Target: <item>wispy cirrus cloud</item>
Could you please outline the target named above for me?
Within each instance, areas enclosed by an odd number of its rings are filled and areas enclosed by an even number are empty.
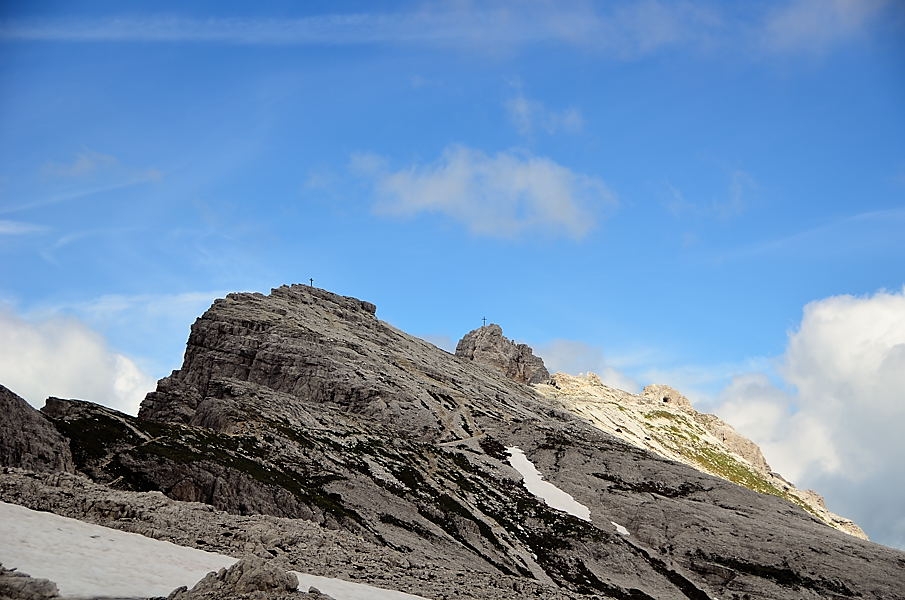
[[[69,178],[86,176],[97,172],[97,171],[116,166],[118,162],[116,158],[112,156],[88,150],[78,152],[72,161],[66,162],[48,162],[43,166],[42,171],[46,176],[55,177],[65,177]]]
[[[670,183],[665,184],[670,198],[665,202],[666,209],[674,216],[679,217],[689,215],[727,220],[740,216],[747,210],[750,203],[751,194],[757,187],[757,183],[753,176],[741,169],[734,169],[729,172],[726,190],[720,197],[705,201],[694,201],[687,199],[684,193],[678,188]]]
[[[889,254],[893,252],[905,253],[905,244],[899,234],[905,227],[905,209],[888,209],[865,212],[841,217],[805,230],[739,247],[719,255],[716,260],[721,262],[765,257],[769,256],[778,257],[793,255],[797,257],[812,257],[827,259],[858,254]]]
[[[575,107],[569,107],[559,110],[549,108],[540,101],[528,98],[521,92],[504,102],[504,107],[511,121],[519,133],[525,136],[529,136],[536,132],[543,132],[551,135],[559,133],[578,133],[583,129],[585,121],[581,111]]]
[[[383,44],[500,52],[538,44],[560,44],[588,50],[619,60],[634,60],[675,47],[711,50],[741,50],[747,53],[796,53],[826,50],[865,32],[896,6],[890,0],[799,0],[738,11],[731,5],[714,2],[668,2],[661,0],[646,0],[618,3],[560,3],[499,1],[479,3],[426,3],[413,9],[382,12],[338,13],[292,18],[240,17],[201,18],[169,15],[117,16],[94,18],[37,19],[13,18],[0,22],[0,41],[208,43],[242,45],[275,45],[336,46]]]
[[[386,159],[373,155],[358,155],[353,158],[353,169],[372,181],[377,198],[375,209],[378,214],[399,217],[412,217],[424,213],[442,214],[466,226],[472,233],[491,237],[514,238],[528,232],[551,235],[562,235],[576,239],[584,237],[594,226],[597,215],[617,204],[616,196],[599,178],[575,172],[549,159],[520,152],[502,152],[492,155],[460,145],[447,147],[439,159],[429,164],[418,164],[399,170],[388,169]]]
[[[47,230],[46,226],[26,222],[9,220],[0,220],[0,235],[22,235],[43,232]]]
[[[112,16],[108,18],[28,19],[8,19],[0,24],[0,39],[15,41],[210,43],[246,45],[323,45],[328,46],[374,44],[408,45],[496,51],[543,43],[558,43],[592,49],[620,58],[634,58],[677,43],[685,43],[710,34],[709,30],[720,26],[720,18],[714,11],[689,3],[676,3],[651,0],[602,7],[591,3],[555,4],[544,2],[513,2],[504,0],[477,4],[427,3],[415,9],[380,13],[327,14],[295,18],[229,17],[199,18],[172,15]]]
[[[41,191],[33,191],[15,204],[0,207],[0,214],[9,214],[90,197],[100,194],[143,184],[158,182],[163,178],[163,173],[158,169],[151,167],[142,168],[122,163],[114,156],[84,148],[69,160],[56,161],[52,160],[43,164],[39,170],[42,180]]]
[[[252,17],[230,18],[200,18],[154,15],[85,19],[17,19],[0,23],[0,39],[84,42],[186,42],[252,45],[348,45],[371,44],[416,45],[479,48],[517,47],[527,44],[557,42],[602,49],[624,55],[635,55],[653,50],[685,38],[693,23],[700,23],[703,11],[695,6],[650,1],[632,3],[604,12],[589,4],[554,6],[544,2],[515,3],[506,1],[483,3],[477,8],[473,5],[428,4],[416,10],[379,13],[330,14],[284,19]]]
[[[783,5],[779,5],[768,12],[758,33],[760,45],[768,52],[779,53],[799,52],[818,53],[863,34],[869,27],[877,22],[892,3],[888,0],[794,0]]]

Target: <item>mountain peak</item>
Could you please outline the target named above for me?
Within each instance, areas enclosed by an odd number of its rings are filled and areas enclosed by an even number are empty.
[[[504,336],[501,327],[497,324],[492,323],[470,331],[457,344],[455,355],[495,369],[517,382],[525,384],[536,384],[548,381],[550,376],[541,357],[533,355],[533,350],[526,344],[517,344]]]

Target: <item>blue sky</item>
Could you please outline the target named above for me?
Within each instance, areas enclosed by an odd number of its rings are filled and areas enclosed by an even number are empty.
[[[380,318],[449,348],[485,316],[516,340],[530,343],[555,370],[602,372],[606,381],[635,390],[653,381],[675,385],[706,410],[757,405],[757,399],[732,395],[754,376],[789,415],[811,413],[794,365],[830,364],[832,357],[799,357],[791,341],[812,331],[806,307],[832,308],[854,323],[860,309],[879,311],[890,325],[866,341],[881,357],[856,375],[866,381],[905,340],[905,318],[899,307],[905,276],[905,6],[894,1],[650,2],[250,3],[3,3],[0,18],[0,329],[8,341],[2,381],[39,405],[46,395],[98,394],[97,399],[133,410],[137,393],[179,365],[189,325],[217,295],[315,279],[315,285],[376,302]],[[767,457],[807,476],[816,469],[787,448]],[[898,512],[899,536],[886,543],[905,544],[905,516]],[[33,365],[54,363],[51,374]]]

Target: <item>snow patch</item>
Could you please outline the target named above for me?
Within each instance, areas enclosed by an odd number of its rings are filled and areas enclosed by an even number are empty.
[[[144,597],[165,596],[181,585],[191,587],[208,573],[233,564],[236,559],[87,523],[49,513],[36,511],[0,501],[0,563],[35,577],[48,579],[56,583],[62,597]]]
[[[616,531],[619,535],[629,536],[630,532],[623,526],[613,521],[610,521],[613,526],[615,527]]]
[[[209,572],[231,566],[237,559],[80,521],[46,512],[37,511],[0,501],[0,563],[22,573],[56,582],[62,598],[109,597],[145,597],[166,596],[179,586],[192,587]],[[296,572],[303,592],[313,586],[339,600],[427,600],[422,597],[357,583]]]
[[[509,464],[522,475],[524,484],[527,490],[537,497],[543,500],[549,507],[560,510],[589,522],[591,521],[589,508],[575,500],[571,495],[560,489],[553,484],[543,480],[541,475],[533,464],[518,447],[510,447],[506,449],[509,454]]]
[[[299,582],[299,590],[306,591],[311,587],[315,587],[321,592],[331,596],[338,600],[428,600],[423,597],[392,590],[388,590],[364,584],[351,582],[343,580],[301,573],[293,571],[297,575]]]

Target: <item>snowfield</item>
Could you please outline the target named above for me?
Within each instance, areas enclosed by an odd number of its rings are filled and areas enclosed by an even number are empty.
[[[506,449],[509,454],[509,464],[522,475],[524,485],[529,492],[541,499],[550,507],[567,513],[590,522],[590,509],[577,501],[569,494],[543,479],[533,463],[528,459],[522,450],[517,447],[510,447]]]
[[[36,511],[0,501],[0,562],[7,568],[14,568],[33,577],[51,580],[57,584],[62,597],[69,599],[100,596],[115,597],[139,597],[166,596],[176,588],[183,585],[190,588],[209,572],[230,566],[238,560],[227,556],[186,547],[45,512]],[[312,586],[339,600],[427,600],[422,597],[352,582],[296,572],[303,592]]]

